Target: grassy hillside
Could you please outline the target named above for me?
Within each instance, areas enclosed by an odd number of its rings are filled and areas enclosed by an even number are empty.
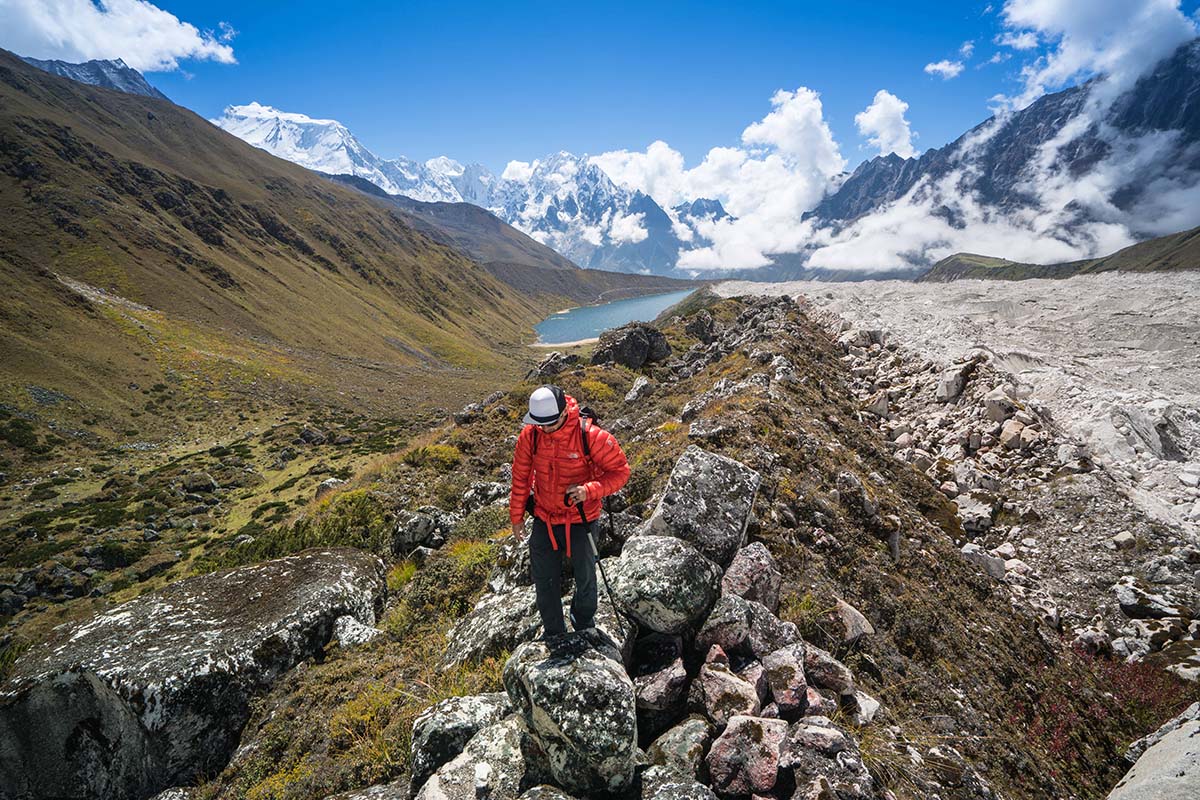
[[[1088,274],[1112,271],[1167,271],[1191,269],[1200,269],[1200,227],[1145,241],[1100,258],[1045,265],[1016,262],[1005,259],[967,253],[954,254],[938,262],[917,280],[928,282],[945,282],[961,279],[989,279],[1018,280],[1034,278],[1065,278],[1080,274]]]
[[[453,247],[416,229],[399,209],[257,150],[169,101],[128,95],[51,76],[0,50],[0,287],[6,299],[0,311],[0,406],[34,428],[35,449],[64,440],[109,444],[186,434],[213,435],[233,412],[243,419],[295,401],[392,414],[417,406],[453,406],[527,360],[531,324],[567,300],[563,297],[526,298]],[[8,439],[0,456],[0,473],[30,454]],[[144,392],[162,385],[161,399]]]

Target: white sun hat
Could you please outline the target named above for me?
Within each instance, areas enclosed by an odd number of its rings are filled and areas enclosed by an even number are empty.
[[[524,418],[524,423],[531,424],[545,425],[555,422],[561,415],[566,407],[565,395],[559,387],[550,385],[540,387],[531,394],[529,401],[529,411]]]

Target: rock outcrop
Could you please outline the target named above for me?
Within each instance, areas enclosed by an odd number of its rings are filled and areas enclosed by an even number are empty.
[[[363,625],[372,625],[384,592],[383,565],[377,557],[352,549],[315,550],[251,566],[221,571],[182,581],[109,610],[89,620],[57,629],[49,639],[21,657],[0,689],[0,783],[7,797],[143,798],[222,768],[233,750],[249,714],[249,702],[298,662],[315,654],[331,639],[335,621],[349,614]]]

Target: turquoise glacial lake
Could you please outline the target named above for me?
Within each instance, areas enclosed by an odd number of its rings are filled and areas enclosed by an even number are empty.
[[[662,294],[637,297],[597,305],[577,307],[552,315],[534,327],[541,344],[560,344],[598,337],[603,331],[635,321],[651,321],[663,311],[691,294],[695,290],[683,290]]]

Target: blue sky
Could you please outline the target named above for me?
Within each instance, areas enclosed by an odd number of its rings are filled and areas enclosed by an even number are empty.
[[[274,4],[202,0],[0,0],[0,44],[28,55],[71,60],[122,55],[176,101],[211,119],[227,105],[257,102],[315,117],[339,119],[378,155],[424,159],[441,154],[501,170],[510,159],[530,160],[561,149],[594,154],[617,150],[643,151],[653,141],[663,139],[693,167],[712,147],[737,146],[743,130],[771,112],[774,92],[808,87],[820,94],[823,116],[849,168],[875,154],[854,120],[883,88],[904,103],[916,151],[943,145],[989,116],[989,98],[1028,90],[1020,68],[1056,49],[1053,28],[1064,20],[1077,37],[1095,35],[1085,49],[1102,57],[1114,37],[1100,28],[1139,6],[1194,15],[1200,0],[996,0],[989,2],[689,3],[576,3],[298,2]],[[1042,38],[1038,47],[1021,50],[994,43],[1013,7],[1018,5]],[[962,71],[949,81],[924,69],[939,61],[962,62]],[[888,118],[894,123],[899,114],[896,100]],[[969,57],[960,51],[966,41],[974,46]],[[1000,53],[1003,63],[986,63]]]
[[[204,30],[226,21],[238,32],[232,43],[238,64],[185,61],[180,71],[152,73],[150,79],[176,101],[212,118],[227,105],[255,101],[312,116],[339,119],[378,155],[426,158],[443,154],[500,169],[511,159],[531,159],[560,149],[593,153],[623,148],[642,149],[656,139],[665,139],[693,164],[715,145],[735,145],[744,127],[768,113],[773,92],[805,86],[820,92],[826,119],[851,166],[874,153],[855,129],[854,118],[882,87],[906,102],[917,149],[940,146],[989,116],[988,98],[1020,88],[1019,58],[991,66],[983,63],[1001,48],[991,42],[1001,28],[995,12],[978,2],[703,3],[507,4],[493,3],[359,3],[295,2],[282,9],[245,1],[163,2],[157,5]],[[948,81],[922,71],[926,63],[960,59],[959,47],[968,40],[976,45],[960,76]]]

